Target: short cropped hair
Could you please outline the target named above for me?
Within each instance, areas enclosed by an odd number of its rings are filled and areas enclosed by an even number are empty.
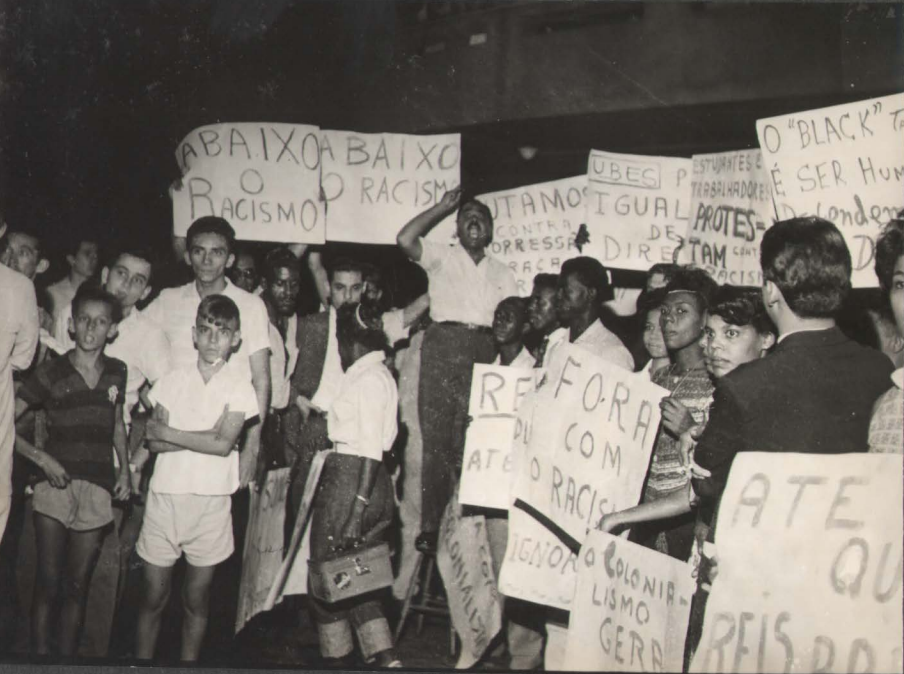
[[[230,298],[221,294],[213,294],[202,299],[197,311],[196,320],[203,320],[212,323],[218,327],[231,327],[229,324],[234,322],[236,330],[240,329],[241,325],[240,312],[234,301]]]
[[[646,320],[646,316],[649,312],[662,306],[667,293],[665,287],[661,287],[648,291],[643,289],[636,300],[636,315],[643,324]]]
[[[664,283],[668,283],[671,279],[675,272],[681,269],[681,265],[674,263],[655,263],[650,267],[646,273],[646,281],[656,274],[662,274],[663,276]]]
[[[108,259],[107,267],[111,269],[124,254],[144,261],[150,265],[151,269],[148,280],[149,282],[155,263],[155,256],[149,248],[124,244],[114,250],[112,255]]]
[[[12,235],[16,234],[30,238],[35,242],[35,248],[39,258],[42,256],[44,242],[43,237],[36,228],[18,226],[17,227],[8,229],[6,237],[6,242]]]
[[[284,246],[278,246],[267,253],[263,261],[262,274],[267,282],[272,283],[275,279],[275,274],[276,270],[284,268],[300,271],[299,260],[291,250]]]
[[[362,282],[363,280],[364,272],[362,264],[348,257],[340,257],[333,262],[327,269],[328,276],[328,280],[332,282],[335,274],[341,272],[356,272],[362,275]]]
[[[878,278],[880,286],[886,295],[890,292],[895,265],[899,257],[904,256],[904,219],[897,218],[890,221],[883,229],[876,242],[875,259],[875,272]]]
[[[524,298],[519,296],[509,296],[502,300],[497,305],[496,310],[497,310],[503,307],[511,307],[519,317],[522,322],[526,321],[528,317],[528,298]]]
[[[533,283],[533,288],[536,290],[550,290],[555,291],[557,290],[559,277],[555,274],[547,273],[539,273],[534,276]]]
[[[64,236],[62,241],[63,247],[63,252],[67,255],[77,255],[83,243],[92,243],[100,247],[99,239],[91,235],[79,233],[75,233],[68,236]]]
[[[667,294],[672,292],[681,291],[694,293],[701,301],[701,310],[707,310],[711,304],[714,296],[719,287],[716,281],[703,269],[694,267],[679,267],[674,273],[664,289]]]
[[[337,341],[341,344],[360,344],[369,352],[373,351],[386,350],[388,346],[382,323],[382,312],[376,305],[366,302],[352,303],[344,305],[337,310],[336,325]]]
[[[756,287],[724,285],[719,287],[713,298],[708,312],[712,315],[718,316],[727,323],[738,326],[752,326],[760,335],[771,334],[777,337],[777,329],[766,312],[761,289]]]
[[[74,320],[84,304],[88,302],[97,302],[105,304],[109,307],[112,323],[119,323],[122,319],[122,310],[118,300],[111,294],[107,292],[93,283],[85,282],[78,289],[72,302],[72,316]]]
[[[482,202],[472,197],[462,201],[459,206],[456,217],[460,216],[463,209],[468,206],[473,207],[486,216],[491,224],[493,223],[493,218],[490,210],[488,206]]]
[[[588,256],[580,256],[565,261],[561,266],[560,279],[564,279],[570,275],[574,275],[581,284],[588,288],[595,289],[597,293],[597,300],[600,304],[613,299],[614,295],[606,268],[596,259]]]
[[[196,237],[205,234],[214,234],[222,236],[227,241],[227,248],[230,253],[234,252],[236,243],[235,232],[233,228],[225,219],[215,216],[204,216],[195,220],[188,229],[186,236],[186,241],[187,249],[190,250]]]
[[[851,288],[851,256],[842,234],[833,223],[818,217],[802,217],[777,222],[764,233],[761,245],[761,263],[764,279],[775,283],[793,313],[802,318],[827,318],[835,316],[841,308]]]

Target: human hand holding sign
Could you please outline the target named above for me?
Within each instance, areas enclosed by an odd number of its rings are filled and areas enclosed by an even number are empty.
[[[460,185],[445,192],[439,203],[444,212],[451,213],[455,211],[459,206],[461,199],[462,190]]]

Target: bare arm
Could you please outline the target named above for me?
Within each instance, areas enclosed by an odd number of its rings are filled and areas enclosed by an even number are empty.
[[[247,486],[254,478],[260,447],[260,441],[263,424],[269,409],[271,387],[269,349],[261,349],[250,356],[249,360],[252,374],[252,384],[254,388],[260,412],[258,421],[249,427],[245,439],[240,456],[240,483],[242,487]]]
[[[407,328],[420,318],[429,308],[429,297],[426,293],[416,299],[403,309],[403,326]]]
[[[322,263],[322,255],[319,249],[311,249],[308,254],[307,265],[312,275],[317,293],[323,307],[329,307],[329,283],[327,273]],[[307,244],[289,244],[287,248],[300,260],[303,256],[310,246]]]
[[[423,251],[420,238],[426,235],[446,217],[457,209],[461,196],[461,187],[459,186],[446,192],[439,202],[416,216],[403,227],[397,236],[397,243],[409,258],[416,262],[420,261]]]
[[[147,436],[151,442],[151,448],[155,451],[173,451],[186,450],[204,454],[226,456],[235,445],[244,424],[244,412],[230,412],[227,408],[215,427],[209,430],[201,431],[186,431],[175,429],[156,419],[149,420],[147,428]]]
[[[354,545],[362,539],[362,531],[364,512],[368,505],[362,499],[369,500],[376,479],[377,471],[380,462],[368,458],[360,457],[360,464],[358,474],[358,484],[356,494],[362,498],[355,497],[352,501],[351,509],[341,532],[341,542],[344,547],[349,547]]]
[[[663,498],[653,502],[645,503],[620,511],[605,515],[601,518],[598,528],[607,532],[645,522],[666,519],[691,512],[691,491],[690,482],[684,489],[674,492]]]

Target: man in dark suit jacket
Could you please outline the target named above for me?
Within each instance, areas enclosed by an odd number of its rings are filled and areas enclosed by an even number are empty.
[[[836,326],[834,317],[850,289],[851,258],[843,237],[833,223],[814,217],[779,222],[765,233],[761,246],[761,262],[765,281],[763,294],[766,310],[778,329],[778,344],[768,357],[741,366],[717,381],[709,422],[696,447],[695,462],[712,473],[710,478],[693,480],[704,520],[711,522],[736,452],[747,451],[790,452],[832,454],[866,451],[871,408],[878,396],[886,389],[893,364],[881,353],[850,341]]]

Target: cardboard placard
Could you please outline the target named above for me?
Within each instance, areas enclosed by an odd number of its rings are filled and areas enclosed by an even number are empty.
[[[462,642],[462,646],[456,669],[466,669],[472,667],[483,655],[490,642],[500,630],[502,623],[502,604],[497,587],[487,534],[485,517],[481,515],[461,517],[457,498],[453,497],[447,506],[440,527],[436,560],[445,586],[452,622]]]
[[[566,343],[558,347],[544,380],[539,386],[528,409],[533,410],[532,420],[521,423],[528,428],[522,435],[516,427],[516,446],[526,438],[526,447],[515,483],[514,495],[547,517],[579,543],[583,541],[587,530],[595,528],[603,514],[634,506],[638,503],[660,420],[659,401],[668,394],[667,390],[652,383],[645,374],[631,372],[607,362],[574,344]]]
[[[721,501],[715,535],[715,555],[719,568],[707,603],[702,636],[691,665],[693,672],[760,672],[765,671],[902,672],[902,510],[902,455],[856,453],[843,455],[746,453],[736,455]]]
[[[284,527],[287,496],[290,479],[290,467],[268,471],[260,491],[251,488],[249,511],[250,515],[244,546],[235,633],[239,632],[247,621],[265,608],[267,596],[283,560],[284,544]]]
[[[175,235],[184,237],[191,223],[200,217],[214,215],[225,219],[235,228],[237,239],[294,243],[324,243],[326,227],[324,205],[320,198],[321,163],[318,126],[262,122],[209,125],[195,129],[182,140],[176,150],[176,158],[182,173],[182,186],[172,192]]]
[[[757,131],[767,170],[772,184],[776,218],[780,220],[810,215],[822,217],[834,223],[844,235],[851,253],[853,269],[852,282],[855,287],[873,287],[878,284],[874,271],[875,241],[881,229],[904,205],[904,93],[758,120]]]
[[[764,231],[772,225],[774,216],[770,180],[763,163],[762,153],[758,150],[741,150],[721,153],[694,155],[692,161],[690,220],[679,260],[705,269],[717,282],[735,285],[762,286],[762,273],[759,261],[760,242]]]
[[[654,263],[671,263],[687,229],[690,212],[690,187],[692,164],[691,159],[621,154],[591,150],[588,163],[588,189],[586,197],[586,221],[592,236],[583,253],[595,257],[607,267],[645,271]]]
[[[365,134],[352,131],[324,130],[321,134],[321,150],[323,166],[322,185],[328,211],[327,238],[332,241],[394,245],[399,231],[408,221],[440,200],[445,192],[460,184],[461,143],[459,134],[431,135],[425,136],[385,133]],[[455,234],[454,217],[449,216],[433,230],[427,238],[439,242],[450,242]]]
[[[517,413],[521,401],[532,388],[534,381],[534,371],[505,366],[476,364],[473,370],[469,407],[470,422],[466,434],[459,491],[459,499],[462,504],[501,509],[507,509],[511,503],[510,488],[513,478],[511,453]]]
[[[563,669],[582,671],[681,671],[692,596],[696,588],[691,565],[602,531],[593,531],[588,535],[581,550],[574,603],[569,622],[567,653]]]
[[[585,223],[585,199],[587,176],[584,175],[480,195],[476,198],[489,206],[494,222],[494,235],[489,250],[494,257],[510,267],[514,272],[520,296],[530,296],[534,276],[539,273],[559,273],[563,261],[581,254],[573,243],[580,224]]]
[[[514,506],[509,512],[509,525],[506,552],[500,573],[499,589],[505,595],[570,611],[573,599],[577,574],[577,556],[553,533],[529,514]]]

